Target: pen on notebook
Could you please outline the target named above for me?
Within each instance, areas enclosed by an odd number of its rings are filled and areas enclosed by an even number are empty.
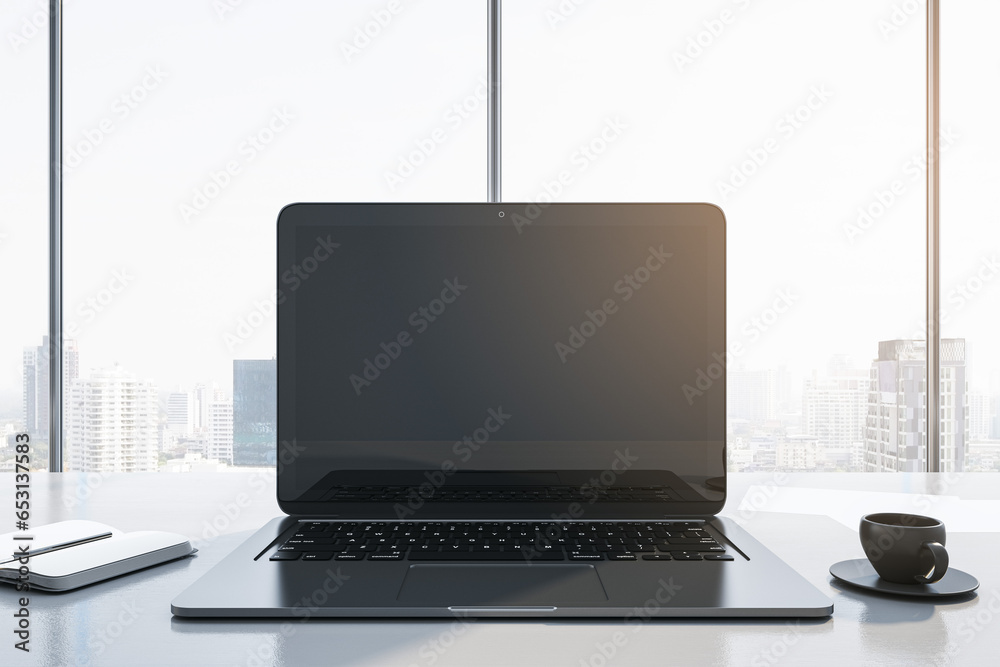
[[[16,558],[29,557],[64,549],[108,538],[112,536],[112,532],[105,532],[98,534],[84,537],[56,544],[38,548],[24,553],[19,553],[11,554]]]

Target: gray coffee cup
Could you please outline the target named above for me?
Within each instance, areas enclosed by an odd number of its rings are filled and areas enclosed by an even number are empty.
[[[904,584],[925,584],[937,582],[945,575],[949,562],[948,554],[945,548],[946,536],[944,524],[938,520],[920,515],[895,513],[868,514],[861,519],[859,534],[865,554],[880,577],[889,582]]]

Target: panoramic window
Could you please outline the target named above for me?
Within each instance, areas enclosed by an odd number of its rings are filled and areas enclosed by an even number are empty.
[[[1000,132],[995,119],[1000,103],[1000,95],[994,86],[988,85],[980,75],[985,62],[994,62],[1000,52],[986,36],[987,26],[1000,19],[1000,7],[994,2],[978,1],[942,4],[941,107],[941,304],[942,338],[962,342],[962,349],[954,348],[951,356],[943,343],[941,355],[941,391],[942,425],[942,455],[949,450],[964,458],[966,471],[995,471],[1000,469],[1000,354],[995,343],[998,307],[1000,303],[1000,227],[991,196],[1000,175],[995,152],[1000,143]]]
[[[4,286],[5,314],[0,330],[0,347],[4,359],[0,367],[0,471],[15,471],[18,434],[29,436],[28,467],[45,470],[48,465],[48,319],[48,60],[47,15],[38,3],[23,0],[5,3],[4,11],[10,31],[0,52],[0,85],[4,89],[3,120],[8,130],[4,140],[3,158],[0,162],[0,179],[5,185],[0,191],[0,280]]]
[[[67,368],[65,469],[81,471],[189,471],[275,464],[275,223],[282,206],[299,201],[477,201],[485,192],[485,10],[474,2],[441,2],[423,6],[313,2],[290,9],[286,2],[214,3],[188,1],[143,8],[122,1],[99,0],[65,13],[65,190],[65,328],[79,362]],[[457,31],[456,26],[481,26],[483,30]]]
[[[483,201],[486,197],[486,5],[455,0],[430,4],[362,3],[208,3],[192,0],[139,8],[122,0],[96,0],[64,16],[64,469],[80,471],[191,471],[274,465],[275,428],[275,220],[283,205],[303,201]],[[926,467],[925,205],[925,9],[850,0],[832,8],[812,2],[736,0],[710,8],[696,3],[625,0],[614,3],[505,3],[503,18],[503,201],[687,201],[719,204],[727,217],[728,345],[681,390],[692,396],[726,388],[729,470],[916,471]],[[982,0],[943,11],[941,357],[942,470],[995,470],[1000,462],[1000,361],[989,338],[996,309],[999,235],[985,199],[1000,174],[994,160],[996,93],[976,76],[988,25],[1000,9]],[[10,136],[0,237],[0,266],[12,300],[0,381],[1,470],[13,470],[15,434],[27,431],[33,442],[32,468],[45,468],[48,442],[47,19],[36,4],[17,0],[9,15],[27,17],[2,55],[8,122],[22,130]]]
[[[872,386],[898,379],[881,359],[899,347],[917,349],[923,340],[924,302],[925,151],[924,14],[898,18],[890,7],[857,0],[830,6],[789,1],[762,3],[738,1],[711,8],[693,2],[588,4],[571,13],[542,15],[520,4],[505,8],[505,64],[505,197],[515,200],[554,196],[566,201],[706,201],[720,205],[727,217],[728,350],[719,350],[719,362],[690,379],[690,392],[718,391],[718,378],[727,373],[728,463],[730,471],[784,470],[857,471],[923,469],[920,423],[879,426],[879,410],[906,410],[920,398],[918,385],[889,394]]]

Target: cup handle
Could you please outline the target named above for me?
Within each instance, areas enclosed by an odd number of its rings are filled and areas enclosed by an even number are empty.
[[[930,550],[934,560],[933,572],[929,578],[922,575],[916,575],[915,579],[917,583],[926,584],[937,582],[945,575],[949,564],[949,559],[948,554],[944,546],[937,542],[924,542],[921,547]]]

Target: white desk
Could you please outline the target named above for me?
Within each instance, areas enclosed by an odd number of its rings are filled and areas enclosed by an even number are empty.
[[[616,621],[308,621],[194,621],[171,617],[169,601],[268,519],[281,514],[274,499],[273,475],[256,471],[210,474],[32,475],[32,525],[74,518],[98,520],[126,530],[159,529],[190,535],[201,551],[194,557],[65,594],[31,594],[31,654],[14,650],[12,611],[18,595],[11,586],[0,587],[0,665],[373,665],[382,666],[561,665],[576,666],[751,665],[1000,664],[1000,510],[1000,475],[977,473],[960,476],[871,474],[732,474],[726,511],[836,602],[833,618],[814,621],[760,620],[717,620],[651,621],[637,630]],[[982,582],[978,597],[932,602],[876,596],[836,585],[828,573],[830,563],[863,556],[854,524],[863,512],[906,511],[935,515],[946,522],[952,565],[975,575]],[[13,475],[0,476],[0,499],[13,499]],[[12,515],[0,525],[4,533],[14,527]]]

